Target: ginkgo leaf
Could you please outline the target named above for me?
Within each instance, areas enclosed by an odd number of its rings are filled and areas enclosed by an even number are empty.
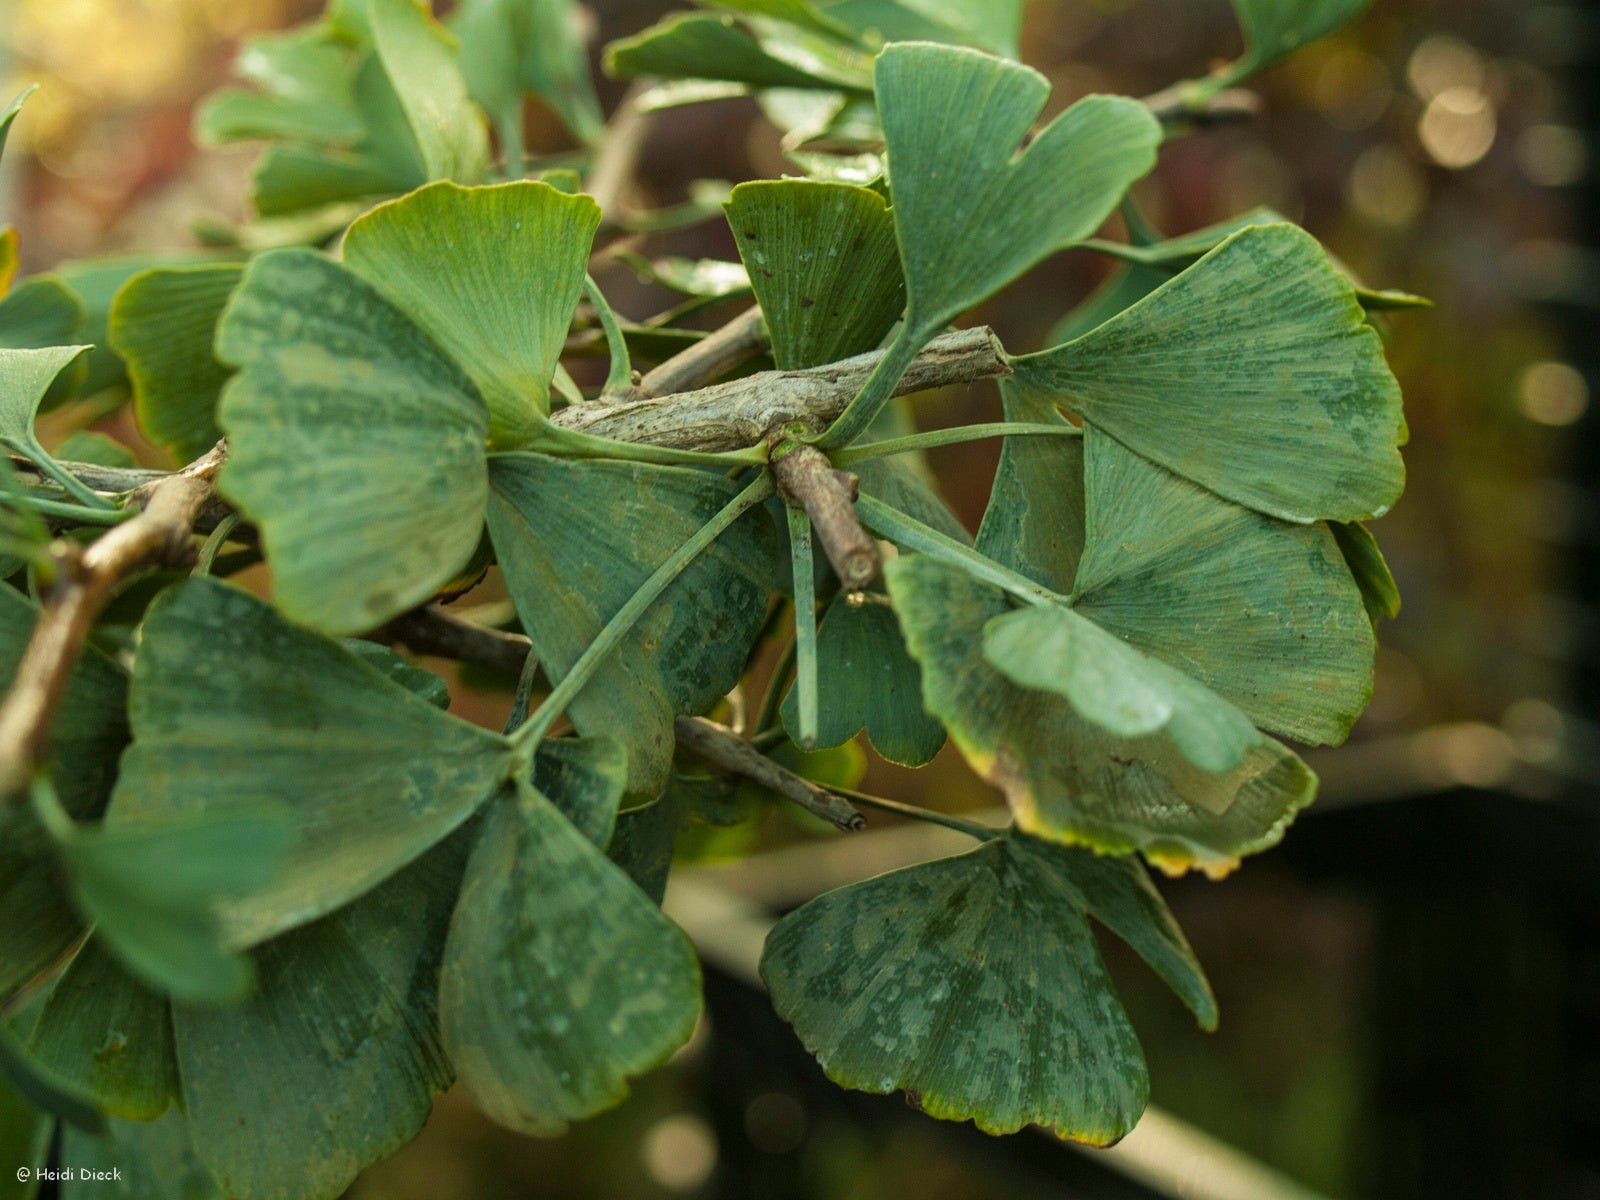
[[[1293,815],[1314,797],[1316,778],[1295,755],[1263,736],[1234,770],[1215,774],[1193,767],[1165,734],[1120,739],[1074,713],[1070,701],[1052,691],[1025,688],[1004,677],[983,656],[983,629],[989,621],[1010,611],[1004,595],[956,568],[922,555],[902,556],[886,565],[886,577],[909,648],[923,669],[924,707],[943,722],[975,770],[1004,791],[1021,829],[1038,836],[1111,853],[1142,852],[1148,860],[1172,872],[1199,866],[1215,876],[1228,872],[1242,856],[1276,844]]]
[[[480,1107],[497,1122],[521,1132],[547,1136],[626,1097],[628,1079],[663,1062],[690,1037],[699,1009],[699,968],[687,939],[616,865],[530,785],[496,800],[469,865],[446,948],[440,994],[444,1040],[463,1082]]]
[[[610,44],[604,63],[613,75],[724,80],[760,88],[840,89],[870,92],[872,81],[869,56],[832,39],[811,34],[792,26],[784,26],[765,37],[752,34],[731,17],[708,14],[676,14],[634,36]]]
[[[1014,360],[1017,383],[1047,394],[1143,456],[1239,504],[1291,521],[1364,518],[1388,510],[1403,488],[1404,472],[1399,449],[1406,436],[1399,389],[1353,290],[1310,235],[1290,225],[1256,226],[1234,235],[1191,267],[1108,322],[1068,344]]]
[[[1084,450],[1082,438],[1029,436],[1006,438],[976,545],[980,552],[1064,596],[1072,591],[1083,551],[1085,534]],[[1052,399],[1006,378],[1000,385],[1006,420],[1020,423],[1069,425]]]
[[[59,276],[46,274],[28,277],[0,300],[0,348],[42,348],[89,342],[85,329],[85,305]],[[74,362],[59,375],[48,390],[42,402],[42,408],[53,409],[70,400],[87,374],[83,362]]]
[[[927,764],[945,743],[944,728],[922,708],[920,671],[908,653],[892,610],[878,597],[853,598],[841,595],[830,605],[818,633],[819,724],[816,743],[820,748],[842,745],[864,729],[878,753],[890,761],[914,768]],[[797,692],[790,690],[781,708],[784,725],[793,737],[798,727]]]
[[[1050,93],[1048,80],[1029,68],[972,50],[924,43],[893,43],[878,56],[876,70],[878,105],[887,142],[896,234],[907,288],[904,324],[879,366],[820,444],[829,447],[849,445],[868,430],[918,350],[948,323],[1055,252],[1087,238],[1108,218],[1130,186],[1154,167],[1161,127],[1145,105],[1123,97],[1091,96],[1075,103],[1023,146]]]
[[[315,251],[293,249],[263,254],[251,263],[218,328],[218,356],[241,371],[225,388],[217,419],[231,442],[221,487],[261,528],[279,607],[298,620],[333,633],[360,633],[425,600],[458,573],[478,546],[488,494],[484,450],[489,414],[471,380],[410,319],[360,278]]]
[[[1262,739],[1248,718],[1204,686],[1132,647],[1068,607],[1050,605],[1023,609],[991,619],[981,634],[985,658],[1011,681],[1031,690],[1051,692],[1067,698],[1078,715],[1121,739],[1138,739],[1160,731],[1199,770],[1215,774],[1234,771]]]
[[[399,100],[429,179],[481,183],[489,166],[489,143],[482,116],[472,103],[458,65],[454,40],[431,16],[431,6],[418,0],[368,0],[374,47]]]
[[[40,407],[52,385],[65,369],[87,350],[86,346],[69,345],[32,349],[0,348],[0,445],[35,461],[48,457],[37,439],[34,426]]]
[[[376,209],[353,224],[344,241],[344,265],[396,306],[472,379],[490,411],[490,441],[504,448],[526,435],[537,415],[549,411],[549,387],[583,286],[586,265],[601,211],[590,197],[565,194],[545,183],[521,182],[484,188],[466,188],[439,182]]]
[[[1086,433],[1087,545],[1074,587],[1074,610],[1225,696],[1262,727],[1307,743],[1341,742],[1370,699],[1375,642],[1358,587],[1328,526],[1288,524],[1234,505],[1135,454],[1096,428]]]
[[[279,139],[326,144],[354,145],[364,134],[364,124],[354,96],[354,62],[350,47],[332,38],[320,24],[298,30],[248,39],[234,62],[234,72],[262,90],[225,89],[207,98],[196,115],[195,136],[204,146],[219,146],[250,139]]]
[[[124,757],[112,812],[121,819],[193,813],[223,814],[251,806],[270,805],[292,813],[297,834],[280,881],[223,904],[219,910],[229,945],[249,946],[338,909],[410,863],[461,825],[493,794],[510,773],[510,748],[505,739],[447,715],[332,641],[289,623],[258,597],[202,576],[169,591],[150,609],[136,662],[130,707],[135,743]]]
[[[785,917],[770,934],[760,968],[776,1007],[836,1083],[871,1092],[905,1091],[911,1104],[938,1118],[974,1121],[985,1133],[1008,1133],[1035,1123],[1064,1138],[1101,1146],[1116,1142],[1134,1126],[1147,1101],[1148,1081],[1142,1051],[1100,957],[1072,870],[1092,855],[1005,835],[958,857],[927,863],[826,893]]]
[[[1398,585],[1374,537],[1365,525],[1358,523],[1335,523],[1329,525],[1348,567],[1356,581],[1369,617],[1375,623],[1380,619],[1394,619],[1400,614],[1401,598]]]
[[[783,370],[819,366],[876,348],[893,327],[904,308],[905,288],[895,241],[893,220],[882,196],[868,188],[799,180],[746,182],[735,189],[725,210],[770,332],[774,361]]]
[[[95,937],[90,939],[52,990],[29,1041],[29,1054],[46,1071],[83,1094],[108,1115],[130,1120],[151,1121],[163,1114],[179,1091],[167,997],[134,979]]]
[[[496,119],[521,105],[524,92],[532,92],[550,106],[579,140],[592,141],[603,131],[604,124],[590,74],[582,30],[583,17],[573,0],[467,0],[457,5],[449,23],[460,42],[460,64],[474,98]]]
[[[827,7],[827,15],[862,32],[868,39],[881,42],[930,41],[970,46],[1013,59],[1018,58],[1026,0],[838,0]]]
[[[177,813],[154,819],[126,819],[115,799],[107,824],[76,827],[60,847],[75,904],[108,950],[141,981],[176,998],[201,1003],[225,1003],[243,998],[255,979],[249,961],[224,944],[223,906],[247,893],[277,886],[292,831],[283,813],[263,805]]]
[[[569,461],[536,454],[506,454],[491,457],[493,493],[488,522],[500,564],[535,651],[550,679],[559,681],[653,571],[741,492],[740,486],[722,476],[698,470],[609,461]],[[618,737],[628,748],[630,793],[656,794],[664,784],[674,745],[672,724],[675,714],[708,712],[738,680],[765,615],[774,573],[775,546],[769,519],[757,512],[741,518],[665,591],[581,692],[568,710],[580,733]]]
[[[550,799],[573,826],[598,848],[605,849],[610,843],[626,788],[628,763],[625,745],[613,737],[547,739],[541,742],[536,755],[532,784],[540,794]]]
[[[1230,76],[1237,79],[1258,71],[1285,57],[1306,44],[1325,36],[1346,23],[1368,6],[1371,0],[1233,0],[1233,5],[1247,42],[1247,54],[1231,68]]]
[[[439,964],[466,857],[477,828],[464,829],[380,887],[327,917],[268,942],[254,953],[261,987],[239,1007],[172,1005],[172,1022],[183,1100],[198,1157],[233,1200],[280,1200],[340,1196],[359,1172],[414,1139],[430,1112],[433,1096],[452,1081],[438,1026]]]
[[[119,292],[110,315],[110,343],[128,366],[140,428],[151,441],[168,447],[181,461],[193,460],[214,445],[222,435],[215,418],[219,394],[231,371],[216,359],[214,347],[217,323],[244,270],[236,263],[153,270],[135,277]]]
[[[879,106],[888,144],[895,219],[908,290],[907,325],[924,338],[1052,253],[1089,236],[1108,218],[1130,185],[1152,169],[1161,137],[1159,125],[1143,105],[1122,97],[1091,96],[1074,104],[1021,148],[1049,95],[1049,82],[1031,69],[967,49],[910,42],[891,45],[877,58],[876,77]]]

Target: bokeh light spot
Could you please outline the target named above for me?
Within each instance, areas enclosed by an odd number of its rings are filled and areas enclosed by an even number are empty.
[[[685,1192],[698,1188],[710,1178],[716,1164],[717,1148],[713,1131],[703,1119],[689,1114],[677,1114],[657,1122],[647,1133],[643,1141],[642,1156],[646,1171],[657,1184],[670,1191]]]
[[[1418,135],[1424,149],[1440,165],[1453,169],[1464,169],[1482,160],[1494,143],[1497,131],[1496,115],[1488,96],[1478,88],[1464,85],[1445,89],[1430,100],[1419,122]]]
[[[1569,364],[1558,362],[1540,362],[1528,366],[1522,374],[1517,389],[1517,401],[1523,413],[1532,420],[1550,426],[1569,426],[1582,418],[1589,406],[1590,392],[1584,376]]]

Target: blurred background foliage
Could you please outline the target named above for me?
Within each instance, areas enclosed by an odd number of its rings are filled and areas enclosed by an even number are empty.
[[[1265,204],[1304,224],[1370,284],[1427,294],[1438,309],[1387,318],[1392,362],[1404,386],[1412,433],[1406,501],[1375,527],[1405,593],[1404,613],[1383,629],[1376,698],[1351,747],[1320,758],[1331,817],[1303,819],[1283,850],[1251,863],[1224,886],[1184,883],[1169,893],[1218,990],[1223,1031],[1206,1039],[1150,977],[1106,947],[1150,1056],[1155,1102],[1328,1196],[1600,1196],[1598,1165],[1573,1148],[1598,1131],[1594,1090],[1570,1085],[1595,1043],[1564,1031],[1599,1016],[1594,952],[1510,864],[1523,861],[1495,834],[1432,836],[1439,824],[1497,822],[1498,802],[1559,801],[1594,759],[1572,749],[1594,712],[1574,668],[1593,621],[1571,584],[1573,550],[1600,523],[1572,479],[1593,428],[1585,353],[1594,335],[1580,197],[1593,169],[1580,80],[1592,77],[1596,19],[1584,6],[1520,0],[1379,0],[1362,19],[1261,77],[1262,117],[1174,142],[1137,196],[1157,227],[1178,234]],[[423,1138],[355,1187],[366,1198],[754,1196],[838,1198],[1122,1195],[1018,1138],[991,1147],[884,1102],[831,1094],[777,1032],[742,1013],[737,985],[713,995],[709,1024],[671,1070],[645,1080],[630,1103],[552,1143],[530,1143],[494,1130],[455,1095],[444,1098]],[[6,0],[0,67],[11,95],[26,81],[43,84],[11,138],[6,195],[28,273],[86,256],[192,246],[195,221],[239,220],[252,152],[198,153],[189,132],[194,103],[224,81],[239,37],[311,17],[307,0]],[[1145,95],[1235,53],[1238,37],[1226,0],[1034,0],[1023,56],[1053,80],[1052,112],[1093,90]],[[639,206],[672,205],[702,176],[736,180],[784,173],[777,134],[750,100],[679,109],[654,120],[635,184]],[[1083,253],[1052,259],[979,312],[1012,347],[1030,348],[1107,274],[1108,262]],[[991,799],[949,753],[917,776],[872,761],[865,787],[956,810]],[[975,528],[998,446],[935,451],[931,462],[956,510]],[[592,5],[594,49],[669,12],[667,0],[600,0]],[[736,259],[726,226],[717,220],[653,239],[648,253]],[[990,386],[918,402],[924,427],[983,419],[998,409]],[[638,319],[671,305],[667,294],[614,263],[602,281],[619,308]],[[90,418],[159,464],[126,417],[66,410],[52,417],[58,438]],[[1377,799],[1432,806],[1414,838],[1404,816],[1359,824],[1344,817]],[[801,834],[778,818],[726,836],[780,847]],[[554,153],[568,145],[551,115],[529,111],[533,148]],[[461,690],[466,711],[498,724],[505,697]],[[1397,1069],[1395,1056],[1430,1034],[1444,1041]],[[1459,951],[1485,944],[1493,964],[1487,980]],[[1463,1147],[1466,1160],[1441,1173],[1445,1150]],[[1449,1075],[1455,1057],[1486,1065]],[[601,82],[608,109],[623,89]]]

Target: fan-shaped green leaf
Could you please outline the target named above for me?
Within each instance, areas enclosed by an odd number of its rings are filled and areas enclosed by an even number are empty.
[[[1257,725],[1304,742],[1341,742],[1370,699],[1375,643],[1359,590],[1327,525],[1290,525],[1236,506],[1142,458],[1093,427],[1086,434],[1088,541],[1076,582],[1073,606],[1094,622],[1202,682],[1243,709]]]
[[[219,911],[243,895],[278,885],[286,848],[293,834],[285,815],[263,807],[206,812],[188,812],[157,820],[123,819],[114,806],[109,824],[76,828],[60,847],[77,907],[108,950],[142,982],[184,1000],[209,1003],[239,1000],[254,982],[250,962],[225,947]]]
[[[911,1104],[938,1118],[973,1121],[987,1133],[1008,1133],[1036,1123],[1067,1139],[1108,1146],[1132,1129],[1147,1101],[1148,1081],[1141,1049],[1107,975],[1061,851],[1004,836],[961,856],[920,865],[827,893],[781,920],[768,939],[761,970],[777,1008],[836,1083],[876,1093],[904,1089]]]
[[[219,393],[232,371],[217,361],[213,347],[220,315],[242,277],[243,267],[232,263],[153,270],[134,277],[118,294],[111,310],[109,332],[113,347],[126,363],[141,429],[151,441],[168,447],[181,461],[191,461],[213,446],[222,435],[215,418]]]
[[[945,325],[1053,253],[1088,237],[1107,219],[1129,187],[1154,166],[1161,128],[1145,106],[1123,97],[1089,96],[1070,107],[1020,150],[1049,95],[1048,81],[1031,69],[972,50],[924,43],[895,43],[880,53],[876,65],[878,104],[888,148],[897,237],[907,288],[905,321],[888,354],[823,440],[824,446],[846,446],[866,432],[918,350]]]
[[[84,335],[85,309],[82,302],[64,281],[53,275],[36,275],[23,281],[0,301],[0,347],[15,348],[56,347],[87,341]],[[85,375],[81,364],[76,364],[53,383],[43,403],[44,408],[54,408],[68,400]]]
[[[610,843],[626,788],[628,761],[625,745],[611,737],[549,739],[542,741],[536,753],[533,786],[540,794],[549,798],[566,819],[581,833],[602,850]]]
[[[1209,984],[1184,934],[1137,859],[1066,849],[1064,863],[1070,863],[1070,878],[1086,911],[1135,950],[1192,1011],[1202,1028],[1214,1030],[1218,1019],[1217,1006]],[[1030,847],[1040,844],[1023,838]]]
[[[28,1053],[45,1071],[71,1085],[109,1115],[135,1121],[151,1121],[163,1114],[179,1091],[167,998],[134,979],[95,937],[90,939],[52,990],[30,1040]]]
[[[797,180],[751,182],[739,186],[726,206],[728,219],[771,334],[773,356],[780,369],[795,369],[823,365],[876,348],[898,320],[906,299],[891,215],[881,194],[862,187]]]
[[[818,667],[820,711],[817,746],[838,746],[865,730],[877,751],[889,761],[912,767],[926,765],[945,743],[944,728],[922,708],[920,670],[908,653],[891,609],[878,597],[867,597],[863,603],[841,595],[831,604],[818,632]],[[793,737],[798,727],[797,696],[792,689],[783,703],[782,719]]]
[[[69,345],[34,349],[0,348],[0,445],[37,462],[47,457],[35,434],[34,425],[41,404],[55,381],[88,347]]]
[[[624,1099],[628,1078],[660,1064],[690,1037],[699,1010],[699,971],[688,940],[643,893],[542,795],[529,787],[505,795],[493,807],[469,866],[447,945],[441,987],[441,1014],[446,1044],[466,1087],[480,1106],[497,1121],[521,1132],[548,1135]]]
[[[760,88],[787,88],[870,91],[872,83],[869,58],[830,39],[809,35],[792,26],[781,26],[768,36],[751,35],[731,17],[702,14],[678,14],[634,36],[611,44],[606,52],[606,70],[615,75],[724,80]]]
[[[1233,0],[1234,8],[1247,41],[1247,54],[1229,71],[1232,78],[1242,78],[1264,68],[1342,26],[1367,7],[1370,0]]]
[[[136,663],[130,708],[136,741],[123,760],[113,811],[118,816],[150,817],[185,812],[226,813],[248,805],[280,805],[294,814],[297,837],[281,882],[221,907],[229,944],[249,946],[335,910],[394,874],[467,820],[510,773],[510,751],[506,740],[448,716],[335,643],[288,623],[261,600],[227,584],[198,577],[165,594],[150,611]]]
[[[1067,698],[1078,715],[1119,738],[1135,739],[1161,731],[1191,764],[1208,773],[1232,772],[1261,740],[1249,718],[1200,684],[1130,646],[1067,607],[1056,606],[1030,607],[994,618],[983,628],[984,657],[1011,681],[1031,690],[1053,692]]]
[[[341,1194],[362,1169],[394,1152],[417,1135],[430,1110],[433,1093],[444,1090],[452,1077],[436,1024],[439,965],[447,927],[475,827],[460,832],[393,879],[329,916],[267,943],[255,953],[261,989],[238,1008],[173,1005],[173,1025],[184,1103],[198,1156],[233,1200],[328,1200]]]
[[[488,521],[500,564],[539,659],[552,680],[562,679],[609,620],[660,565],[741,492],[738,485],[719,475],[696,470],[609,461],[568,461],[535,454],[508,454],[491,458],[493,494]],[[664,784],[674,745],[672,722],[675,714],[707,712],[737,682],[762,622],[774,573],[775,543],[768,519],[756,513],[742,518],[666,589],[568,710],[581,733],[621,738],[629,750],[629,792],[654,795]]]
[[[871,40],[884,42],[929,41],[971,46],[1013,59],[1018,58],[1025,0],[838,0],[827,7],[828,15],[860,31]]]
[[[603,121],[591,78],[578,6],[570,0],[467,0],[457,6],[449,24],[460,41],[460,63],[473,97],[498,120],[521,105],[524,92],[532,92],[550,106],[579,140],[592,141],[603,131]]]
[[[455,40],[432,18],[430,6],[417,0],[368,0],[375,52],[396,92],[429,179],[481,183],[489,166],[489,144],[482,116],[471,102],[457,62]]]
[[[1233,236],[1190,268],[1105,324],[1065,346],[1015,360],[1018,382],[1048,394],[1133,450],[1227,499],[1286,520],[1357,519],[1386,511],[1401,492],[1404,474],[1399,449],[1405,436],[1399,389],[1352,289],[1309,234],[1290,225],[1253,227]]]
[[[1135,739],[1117,738],[1075,714],[1068,700],[1052,692],[1022,688],[991,667],[982,654],[982,630],[988,621],[1009,611],[1002,592],[971,579],[966,572],[919,554],[891,561],[885,572],[910,651],[922,666],[925,708],[942,721],[975,769],[1004,791],[1021,827],[1029,833],[1110,853],[1140,852],[1167,871],[1199,867],[1219,876],[1234,867],[1241,856],[1274,845],[1297,810],[1312,800],[1316,780],[1303,762],[1264,736],[1235,770],[1211,774],[1191,766],[1168,737],[1159,734]]]
[[[350,47],[331,37],[323,25],[313,25],[286,33],[253,38],[245,43],[234,63],[235,72],[262,90],[227,89],[210,96],[196,115],[196,136],[203,145],[216,146],[251,139],[281,139],[324,145],[358,143],[364,132],[364,123],[354,97],[355,63]]]
[[[1358,523],[1335,523],[1329,525],[1342,554],[1360,590],[1369,618],[1375,623],[1380,619],[1395,619],[1401,610],[1401,598],[1398,586],[1374,537],[1365,525]]]
[[[526,434],[537,414],[549,411],[549,388],[583,284],[591,243],[600,218],[599,208],[589,196],[569,196],[544,183],[523,182],[471,189],[440,182],[374,210],[352,225],[344,244],[344,265],[392,302],[472,378],[490,410],[490,438],[502,447]]]
[[[976,544],[979,551],[1059,594],[1071,593],[1084,545],[1084,453],[1082,439],[1063,437],[1015,437],[1006,439]],[[1049,397],[1005,379],[1000,386],[1006,420],[1032,424],[1068,424]]]
[[[968,49],[913,43],[891,45],[877,59],[876,76],[880,110],[888,143],[895,220],[908,288],[907,324],[923,339],[1052,253],[1091,235],[1110,215],[1129,186],[1152,169],[1161,137],[1159,125],[1144,106],[1122,97],[1092,96],[1075,104],[1019,150],[1049,96],[1049,82],[1033,70]]]
[[[279,606],[297,619],[334,633],[361,633],[420,602],[457,574],[478,546],[488,494],[483,450],[489,415],[470,379],[378,291],[316,251],[283,249],[253,260],[218,329],[218,357],[242,370],[226,387],[218,414],[232,449],[221,487],[261,527]]]

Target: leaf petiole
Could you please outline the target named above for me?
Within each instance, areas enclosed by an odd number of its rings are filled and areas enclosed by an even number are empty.
[[[899,454],[998,437],[1025,436],[1082,436],[1082,430],[1069,424],[1015,423],[1000,422],[965,426],[925,432],[846,448],[830,456],[835,466],[844,469],[860,463]]]
[[[1006,836],[1006,830],[984,825],[940,812],[838,786],[822,784],[825,789],[864,807],[869,807],[952,829],[982,841],[990,841]]]
[[[1045,588],[1024,576],[1005,567],[975,550],[869,496],[862,495],[857,502],[857,510],[863,522],[880,536],[903,547],[926,554],[961,568],[977,579],[1001,589],[1031,605],[1041,606],[1068,604],[1068,598]]]
[[[818,662],[815,581],[810,518],[803,509],[793,504],[785,504],[792,554],[792,566],[795,595],[795,622],[796,679],[799,720],[799,743],[803,749],[815,749],[819,728]]]
[[[608,397],[625,393],[632,387],[633,377],[630,354],[616,313],[591,275],[585,275],[585,293],[595,310],[607,342],[610,358],[610,366],[601,397]]]

